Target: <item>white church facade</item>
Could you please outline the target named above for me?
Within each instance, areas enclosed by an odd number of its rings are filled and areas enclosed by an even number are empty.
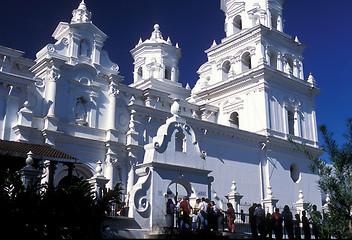
[[[227,201],[233,201],[238,211],[242,208],[246,211],[253,202],[262,203],[267,211],[272,212],[273,206],[282,207],[286,204],[301,212],[304,203],[313,203],[321,207],[321,194],[316,185],[317,178],[309,169],[310,161],[286,140],[290,137],[297,142],[306,144],[314,153],[319,154],[316,116],[315,111],[315,98],[320,92],[312,75],[305,79],[303,68],[303,53],[306,47],[296,39],[284,33],[282,14],[284,0],[221,0],[221,9],[225,14],[225,25],[226,37],[206,50],[208,61],[198,69],[199,78],[194,88],[183,87],[179,80],[178,62],[181,57],[181,49],[162,37],[160,26],[156,24],[150,38],[144,41],[140,40],[131,53],[134,59],[134,77],[132,85],[125,85],[117,64],[112,62],[103,48],[107,35],[92,23],[92,16],[83,0],[74,12],[70,22],[60,22],[53,34],[56,43],[46,45],[38,52],[34,61],[22,57],[23,52],[0,46],[0,129],[1,139],[6,140],[50,145],[78,159],[74,173],[92,181],[98,176],[106,180],[106,188],[112,188],[119,181],[124,187],[124,198],[129,208],[129,217],[134,218],[142,228],[158,230],[166,225],[165,212],[167,199],[175,196],[174,185],[178,185],[190,199],[192,205],[196,198],[209,198],[225,209]],[[57,163],[54,179],[55,186],[67,175],[67,166]]]

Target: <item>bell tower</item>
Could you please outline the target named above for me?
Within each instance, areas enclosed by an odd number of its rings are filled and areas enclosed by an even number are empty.
[[[315,109],[315,98],[320,92],[313,77],[305,78],[303,68],[303,53],[306,48],[297,38],[293,38],[283,32],[282,15],[284,0],[221,0],[221,9],[225,14],[225,28],[226,36],[219,44],[214,41],[210,48],[205,51],[209,60],[198,69],[199,79],[192,91],[190,101],[200,105],[207,104],[218,107],[217,123],[265,135],[272,135],[284,138],[290,136],[304,139],[312,145],[317,147],[317,141]]]
[[[221,0],[221,9],[225,14],[225,28],[226,36],[228,37],[241,31],[241,30],[251,28],[257,24],[261,24],[269,28],[282,32],[283,31],[282,10],[282,6],[285,0],[249,0],[245,1],[241,0]]]
[[[164,40],[158,24],[154,24],[154,30],[151,35],[150,39],[143,41],[141,38],[135,48],[130,51],[134,59],[134,82],[132,86],[143,90],[149,88],[158,90],[169,93],[173,97],[184,99],[189,96],[190,91],[182,87],[182,84],[178,82],[179,80],[179,76],[178,63],[181,57],[181,50],[177,43],[174,47],[170,39]]]

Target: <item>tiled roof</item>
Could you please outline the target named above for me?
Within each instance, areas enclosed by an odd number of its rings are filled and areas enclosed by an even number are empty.
[[[27,153],[31,151],[35,156],[47,157],[61,159],[72,160],[76,161],[78,159],[65,153],[58,150],[50,146],[46,145],[32,144],[30,143],[16,142],[4,140],[0,140],[0,153],[8,153],[16,155],[18,154],[21,155],[27,155]]]

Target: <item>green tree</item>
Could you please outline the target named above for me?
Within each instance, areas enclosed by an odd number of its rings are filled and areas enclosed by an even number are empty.
[[[340,147],[333,138],[333,133],[327,130],[327,126],[323,125],[319,127],[324,142],[322,147],[329,156],[329,162],[323,160],[312,153],[306,146],[296,143],[291,138],[289,141],[295,144],[298,149],[305,153],[308,158],[312,161],[311,168],[312,172],[319,176],[318,185],[324,194],[329,194],[330,198],[330,203],[328,203],[328,209],[324,214],[324,219],[313,218],[313,221],[320,226],[322,236],[325,238],[332,236],[336,238],[341,238],[348,239],[352,238],[351,222],[352,208],[352,118],[347,118],[347,130],[344,136],[347,141]],[[310,211],[311,207],[307,209]]]
[[[3,219],[1,229],[15,239],[25,238],[46,239],[100,239],[103,217],[112,202],[116,204],[120,204],[122,191],[120,184],[117,184],[113,190],[109,191],[100,199],[95,199],[92,185],[86,181],[78,178],[72,179],[69,184],[65,184],[49,190],[47,186],[40,184],[40,179],[25,188],[22,183],[19,175],[15,172],[8,169],[0,169],[0,206],[1,216]]]

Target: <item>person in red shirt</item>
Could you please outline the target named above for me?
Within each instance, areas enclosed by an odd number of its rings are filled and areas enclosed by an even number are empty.
[[[282,220],[283,222],[281,214],[278,212],[280,211],[277,207],[271,217],[272,221],[272,227],[274,231],[276,240],[277,239],[282,239],[283,235]]]
[[[180,204],[180,212],[181,224],[180,229],[183,230],[184,228],[189,229],[190,225],[190,218],[189,216],[191,212],[191,208],[189,203],[187,199],[188,199],[187,196],[185,196]]]

